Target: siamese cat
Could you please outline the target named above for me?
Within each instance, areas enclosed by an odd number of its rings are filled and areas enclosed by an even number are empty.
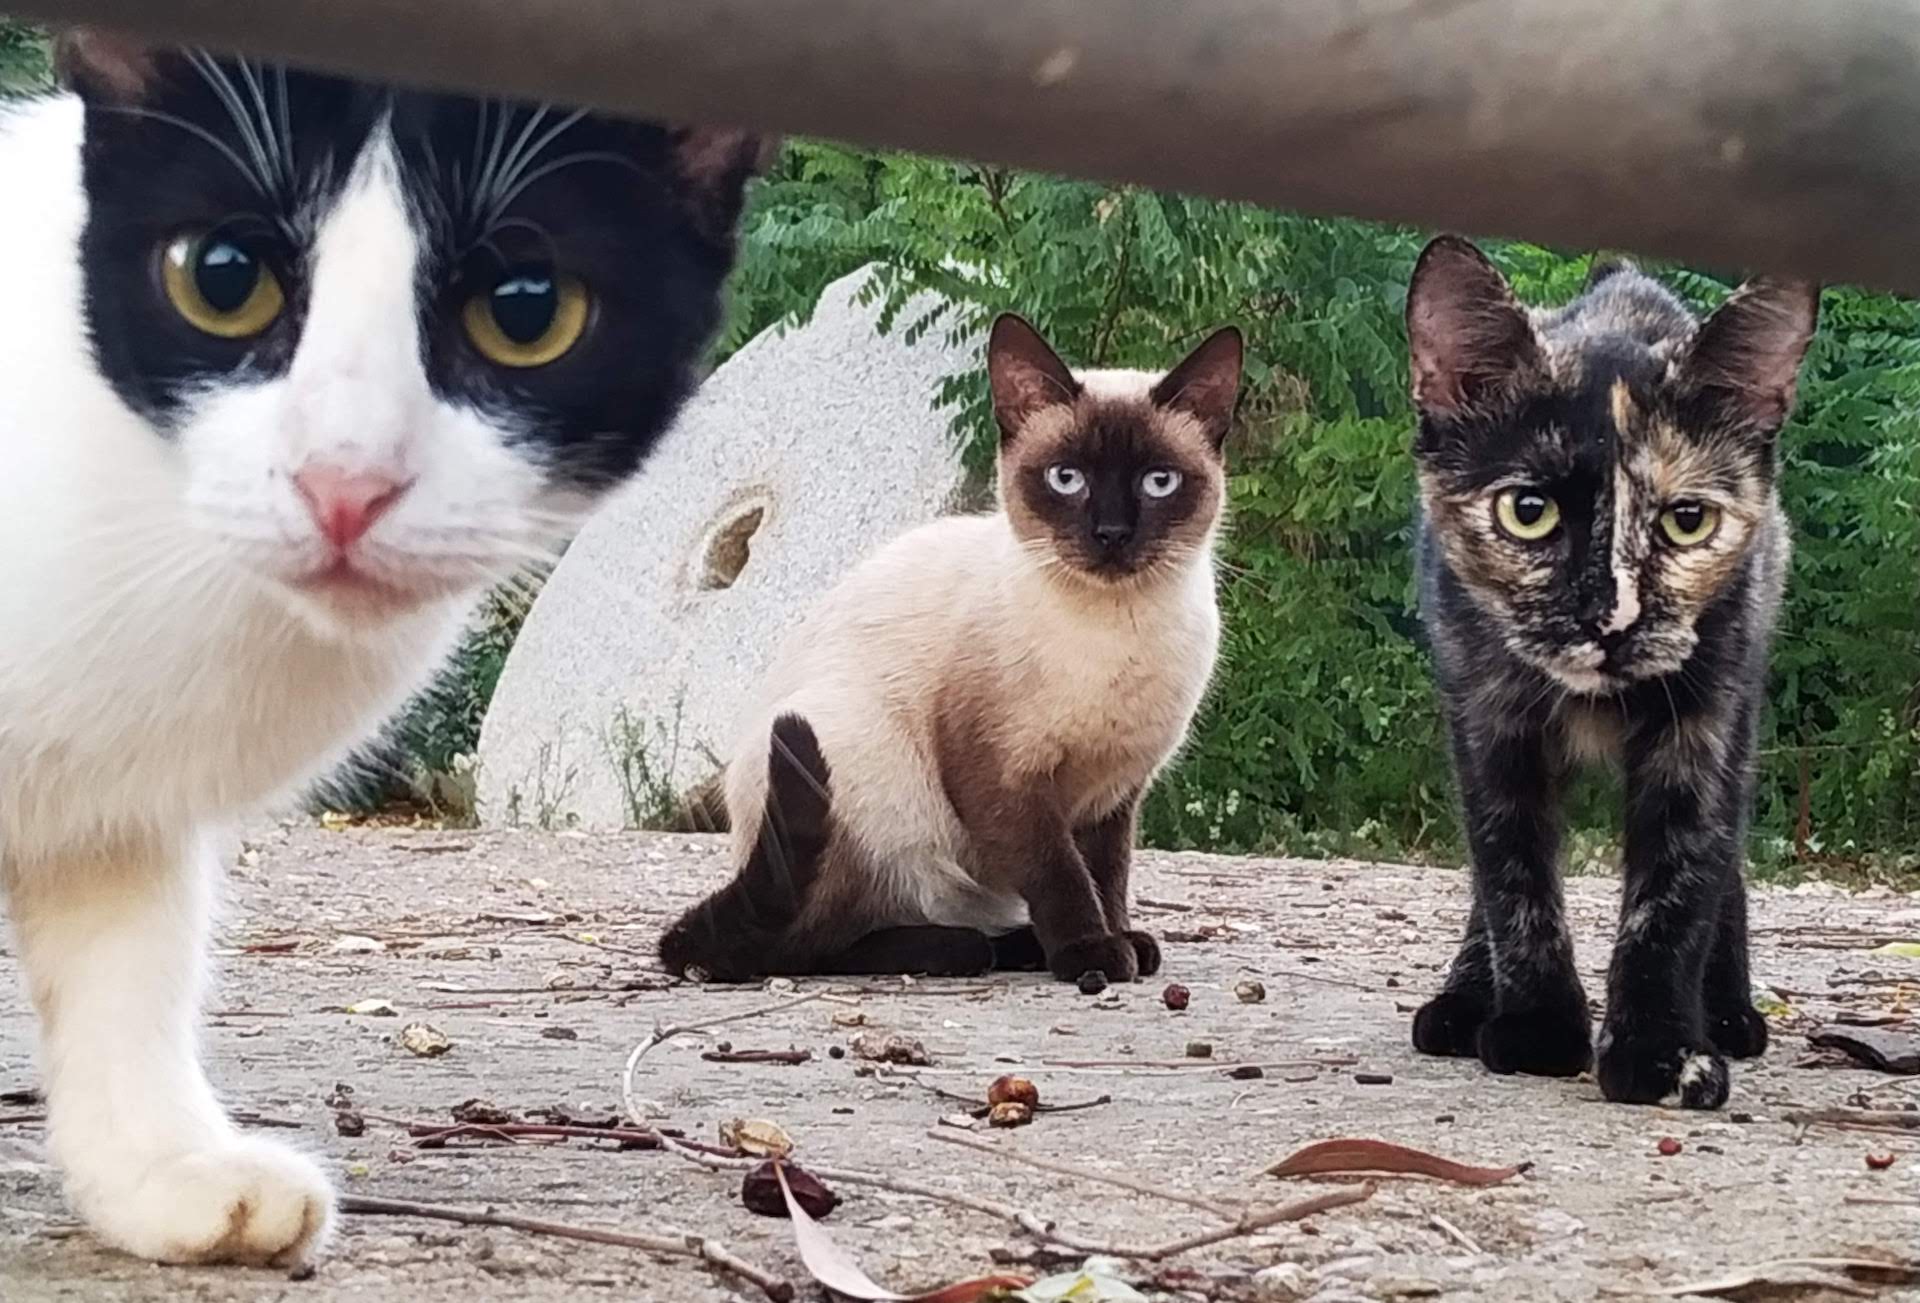
[[[1180,746],[1211,679],[1220,634],[1212,551],[1226,496],[1222,447],[1233,421],[1242,374],[1242,338],[1232,327],[1213,334],[1168,374],[1070,370],[1026,321],[1003,315],[989,335],[988,368],[1000,442],[996,513],[940,519],[897,538],[845,576],[785,643],[735,748],[725,787],[738,876],[667,932],[660,951],[671,969],[734,982],[779,973],[915,971],[954,974],[1036,961],[1066,981],[1093,971],[1119,982],[1158,970],[1158,945],[1130,922],[1128,885],[1137,806],[1151,782]]]

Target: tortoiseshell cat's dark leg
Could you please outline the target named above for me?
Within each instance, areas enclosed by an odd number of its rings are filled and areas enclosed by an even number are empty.
[[[1131,926],[1130,876],[1139,794],[1133,793],[1104,818],[1074,831],[1074,839],[1096,887],[1110,932],[1126,938],[1133,946],[1138,960],[1140,977],[1152,976],[1160,970],[1162,959],[1158,943],[1150,934]]]
[[[1765,1018],[1754,1006],[1748,954],[1747,898],[1739,848],[1745,846],[1747,824],[1753,805],[1755,780],[1753,761],[1758,703],[1751,698],[1742,704],[1734,734],[1737,744],[1727,761],[1737,780],[1727,786],[1729,807],[1722,816],[1735,830],[1735,857],[1725,880],[1703,987],[1708,1033],[1716,1050],[1730,1058],[1745,1059],[1764,1054],[1770,1036]]]
[[[1471,906],[1463,939],[1450,967],[1441,992],[1418,1010],[1413,1027],[1413,1044],[1418,1051],[1436,1056],[1477,1057],[1479,1031],[1493,1013],[1493,978],[1484,917],[1477,897]]]
[[[1627,814],[1624,883],[1620,927],[1609,975],[1609,999],[1596,1073],[1604,1096],[1614,1101],[1644,1103],[1677,1100],[1683,1107],[1712,1109],[1726,1102],[1729,1075],[1719,1045],[1756,1054],[1764,1045],[1764,1027],[1747,994],[1742,864],[1750,741],[1746,730],[1714,709],[1718,703],[1676,691],[1668,717],[1650,721],[1627,738]]]
[[[1443,992],[1421,1009],[1415,1023],[1415,1048],[1435,1054],[1475,1053],[1491,1071],[1574,1076],[1591,1064],[1590,1019],[1585,994],[1574,967],[1572,944],[1565,923],[1557,861],[1560,843],[1560,766],[1549,754],[1540,719],[1484,718],[1472,722],[1456,716],[1454,752],[1472,859],[1475,903],[1467,933]]]

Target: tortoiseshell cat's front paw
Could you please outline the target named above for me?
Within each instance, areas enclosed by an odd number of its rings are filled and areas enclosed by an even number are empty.
[[[1494,1015],[1481,1026],[1476,1041],[1477,1055],[1486,1068],[1498,1074],[1516,1073],[1555,1077],[1572,1077],[1587,1069],[1593,1061],[1590,1024],[1582,999],[1577,1006],[1549,1006]]]
[[[1758,1010],[1749,1005],[1731,1009],[1720,1015],[1709,1013],[1708,1036],[1715,1051],[1729,1058],[1746,1059],[1758,1057],[1765,1052],[1769,1043],[1769,1029],[1764,1017]]]
[[[1127,936],[1101,935],[1084,938],[1059,946],[1048,958],[1049,971],[1061,981],[1075,982],[1088,972],[1100,972],[1111,983],[1133,982],[1140,974],[1139,957],[1132,941]]]
[[[1413,1023],[1412,1038],[1415,1049],[1424,1054],[1452,1057],[1475,1057],[1478,1053],[1478,1036],[1490,1013],[1489,1001],[1483,996],[1469,991],[1443,991],[1418,1009]]]
[[[1132,945],[1135,952],[1139,977],[1153,977],[1162,967],[1162,954],[1156,939],[1147,932],[1138,930],[1127,930],[1120,935]]]
[[[1722,1056],[1659,1031],[1645,1034],[1603,1033],[1596,1074],[1603,1097],[1612,1102],[1639,1104],[1666,1104],[1692,1109],[1711,1110],[1720,1108],[1728,1098],[1730,1085],[1728,1069]]]

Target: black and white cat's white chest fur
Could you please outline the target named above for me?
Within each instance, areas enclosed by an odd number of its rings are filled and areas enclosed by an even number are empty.
[[[15,262],[0,338],[9,373],[0,390],[0,881],[41,1033],[52,1148],[79,1212],[114,1246],[164,1261],[304,1262],[323,1244],[332,1218],[329,1185],[309,1158],[234,1130],[200,1070],[194,1046],[217,834],[227,822],[323,773],[425,682],[458,632],[475,592],[552,550],[605,492],[631,474],[691,388],[733,253],[731,232],[758,143],[737,133],[611,122],[560,109],[414,94],[75,32],[59,43],[70,91],[0,108],[0,237]]]

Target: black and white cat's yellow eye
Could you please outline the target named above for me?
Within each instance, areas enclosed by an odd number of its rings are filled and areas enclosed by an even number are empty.
[[[1169,497],[1179,489],[1183,479],[1179,471],[1168,468],[1158,468],[1146,472],[1140,479],[1140,489],[1148,498],[1161,499]]]
[[[242,243],[218,235],[178,237],[162,253],[162,282],[168,300],[183,319],[205,334],[228,340],[248,339],[264,332],[280,317],[286,303],[279,281],[265,261]]]
[[[1703,503],[1689,501],[1672,504],[1660,516],[1660,526],[1667,539],[1677,546],[1686,547],[1696,546],[1705,542],[1715,533],[1720,522],[1720,513],[1717,508]]]
[[[468,300],[461,316],[469,343],[487,360],[499,366],[517,369],[537,368],[557,361],[573,348],[587,329],[591,300],[580,280],[546,270],[513,272]]]
[[[1046,469],[1045,478],[1047,485],[1053,492],[1062,496],[1070,497],[1079,493],[1085,488],[1086,480],[1083,472],[1077,468],[1067,464],[1053,464]]]
[[[1495,514],[1500,527],[1513,538],[1526,542],[1541,541],[1551,536],[1559,526],[1561,515],[1560,508],[1554,499],[1536,490],[1525,488],[1514,488],[1503,491],[1496,500]]]

